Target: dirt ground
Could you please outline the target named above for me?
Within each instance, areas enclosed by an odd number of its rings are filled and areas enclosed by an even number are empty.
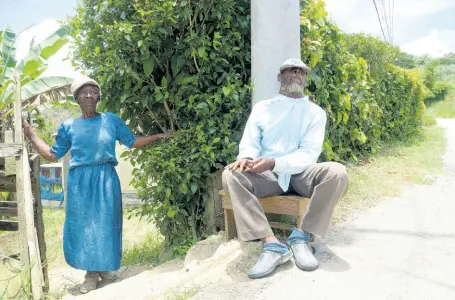
[[[304,272],[298,269],[292,261],[278,268],[276,272],[264,279],[254,280],[248,279],[246,272],[255,262],[260,252],[261,243],[239,243],[236,239],[226,242],[223,233],[201,242],[192,248],[184,260],[175,260],[152,269],[141,267],[128,267],[120,270],[121,280],[113,284],[102,286],[97,290],[85,295],[78,295],[75,283],[82,281],[83,272],[71,270],[52,270],[52,284],[55,289],[66,284],[70,292],[62,299],[265,299],[455,299],[455,284],[452,277],[455,264],[455,219],[453,215],[455,208],[455,120],[438,120],[439,125],[445,128],[448,141],[447,151],[444,157],[446,172],[438,176],[432,185],[411,185],[404,187],[401,196],[384,200],[374,207],[359,213],[333,228],[327,242],[319,242],[315,244],[317,258],[320,262],[320,268],[313,272]]]

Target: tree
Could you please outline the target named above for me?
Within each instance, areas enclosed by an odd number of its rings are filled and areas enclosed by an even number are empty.
[[[417,67],[417,65],[416,58],[413,56],[404,52],[401,52],[398,57],[397,65],[398,65],[403,68],[408,69],[412,69],[416,67]]]
[[[370,35],[361,33],[362,34],[347,34],[343,36],[346,43],[348,52],[352,53],[358,57],[361,57],[367,61],[370,74],[376,79],[383,77],[386,70],[386,65],[395,65],[400,54],[399,48],[389,43]]]

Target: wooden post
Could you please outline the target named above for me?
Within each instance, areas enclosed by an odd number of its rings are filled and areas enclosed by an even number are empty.
[[[35,209],[35,222],[37,230],[37,235],[42,267],[43,277],[43,288],[44,292],[49,292],[49,286],[48,269],[46,255],[45,232],[43,217],[43,209],[41,200],[40,189],[40,158],[38,154],[34,154],[31,158],[32,172],[34,180],[33,189],[33,194]]]
[[[216,234],[220,230],[224,230],[225,224],[223,217],[223,210],[220,197],[219,192],[222,188],[222,170],[219,170],[209,176],[206,180],[207,193],[207,197],[205,205],[205,210],[206,232],[209,234]]]
[[[6,129],[5,128],[5,124],[0,124],[0,143],[5,143],[5,133]],[[0,176],[5,175],[5,159],[4,157],[0,157]],[[0,193],[0,198],[2,198],[1,194]]]
[[[34,208],[33,203],[32,188],[30,176],[30,168],[27,148],[23,146],[22,154],[16,158],[16,176],[19,223],[22,238],[25,237],[24,250],[22,255],[27,262],[26,267],[30,267],[30,275],[31,287],[33,299],[41,299],[43,295],[43,281],[40,255],[38,247],[37,235],[35,227]],[[15,109],[15,142],[23,144],[22,109],[20,82],[19,75],[15,73],[16,94]]]
[[[19,237],[20,241],[20,259],[26,270],[25,276],[27,281],[30,277],[30,260],[28,248],[26,212],[24,197],[24,179],[23,160],[23,156],[21,155],[16,157],[16,196],[18,208]],[[15,78],[16,98],[14,110],[15,114],[15,124],[16,128],[14,138],[14,143],[22,143],[23,140],[22,135],[22,128],[18,128],[22,125],[21,113],[22,109],[20,95],[20,80],[17,74],[15,74]],[[27,286],[26,292],[30,294],[29,286]]]
[[[226,230],[227,239],[228,241],[237,237],[237,232],[235,220],[234,215],[234,213],[232,209],[224,209],[225,226]]]

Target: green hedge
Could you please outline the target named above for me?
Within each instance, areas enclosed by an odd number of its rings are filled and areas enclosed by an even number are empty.
[[[325,109],[328,115],[327,135],[321,160],[334,160],[343,162],[360,159],[375,152],[382,143],[392,138],[400,138],[414,133],[420,127],[424,108],[423,100],[424,96],[422,83],[406,71],[392,64],[400,51],[392,46],[372,37],[363,35],[343,35],[337,26],[328,20],[323,1],[308,1],[304,0],[301,15],[302,58],[312,67],[311,80],[308,91],[316,96],[316,102]]]

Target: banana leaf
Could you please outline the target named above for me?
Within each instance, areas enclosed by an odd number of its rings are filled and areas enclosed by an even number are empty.
[[[71,85],[73,79],[69,77],[57,76],[47,76],[49,77],[44,77],[36,79],[24,85],[21,89],[21,97],[22,101],[27,101],[31,98],[57,88],[60,88],[66,86]]]
[[[15,61],[16,51],[16,47],[15,43],[16,35],[8,25],[7,25],[5,29],[2,33],[2,38],[0,46],[0,55],[2,58],[2,65],[3,71],[0,75],[0,85],[4,79],[12,79],[13,73],[13,69],[16,65],[16,59]]]
[[[47,60],[59,50],[66,44],[68,43],[68,33],[65,27],[61,26],[55,31],[42,41],[32,47],[24,59],[17,63],[16,67],[18,71],[21,75],[30,76],[36,79],[44,71],[47,66]]]

